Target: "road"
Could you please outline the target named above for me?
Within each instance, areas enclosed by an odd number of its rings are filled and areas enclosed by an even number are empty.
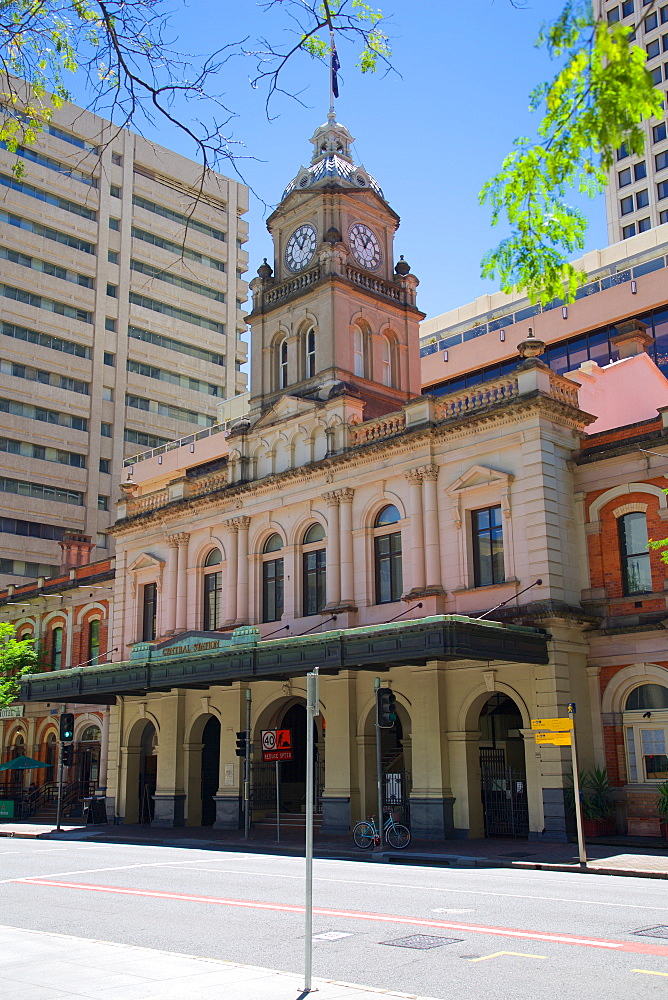
[[[621,1000],[665,997],[668,990],[668,882],[661,880],[502,869],[457,869],[317,859],[314,863],[314,975],[450,1000],[522,1000],[538,998]],[[66,934],[298,972],[303,968],[304,861],[298,858],[171,847],[83,842],[0,840],[0,924]]]

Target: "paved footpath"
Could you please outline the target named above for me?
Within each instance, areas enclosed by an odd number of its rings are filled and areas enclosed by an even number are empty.
[[[416,1000],[438,1000],[433,998],[314,978],[312,985],[317,993],[305,994],[303,976],[252,966],[58,934],[0,926],[0,972],[3,1000],[187,1000],[299,1000],[310,995],[322,1000],[377,1000],[397,998]]]
[[[350,837],[324,836],[318,833],[314,838],[314,853],[318,857],[461,867],[497,867],[580,872],[577,845],[496,838],[442,841],[413,841],[408,849],[400,852],[385,850],[374,854],[355,849]],[[1,823],[0,836],[33,839],[87,840],[107,844],[138,844],[291,855],[302,855],[304,850],[303,835],[284,830],[279,845],[267,829],[252,830],[250,842],[242,839],[236,831],[215,831],[211,828],[155,828],[140,825],[64,826],[59,834],[49,825],[33,823]],[[587,844],[588,873],[668,879],[668,843],[663,846],[656,842],[634,844],[633,838],[621,838],[619,842]]]

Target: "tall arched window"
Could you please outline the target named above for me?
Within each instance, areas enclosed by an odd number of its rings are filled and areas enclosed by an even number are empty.
[[[278,389],[283,389],[287,387],[288,383],[288,350],[287,339],[280,340],[277,350]]]
[[[100,619],[95,619],[89,622],[88,639],[88,654],[87,661],[88,665],[94,665],[99,662],[100,642]]]
[[[52,630],[51,641],[51,667],[55,670],[61,669],[62,665],[63,639],[63,629],[61,625]]]
[[[668,687],[657,683],[648,683],[637,686],[627,697],[623,717],[627,758],[628,781],[633,782],[662,782],[668,779]]]
[[[322,545],[325,535],[324,529],[321,524],[315,523],[308,528],[304,536],[302,553],[303,593],[302,612],[304,616],[320,614],[326,603],[326,548]]]
[[[314,328],[312,326],[307,332],[305,340],[305,377],[310,378],[314,377],[316,373],[316,337]]]
[[[364,334],[362,330],[358,325],[353,328],[353,368],[354,374],[361,377],[365,377],[364,339]]]
[[[263,549],[262,578],[262,618],[263,622],[279,621],[283,613],[284,599],[284,559],[275,555],[283,548],[283,541],[279,534],[275,533],[268,538]]]
[[[399,600],[403,590],[401,532],[387,529],[401,521],[400,511],[393,505],[388,505],[381,510],[376,518],[374,528],[375,600],[377,604],[389,603]]]
[[[388,337],[381,335],[381,356],[380,360],[381,368],[380,372],[381,376],[381,383],[386,386],[392,386],[393,382],[392,375],[392,360],[391,343]]]
[[[221,624],[221,610],[222,576],[220,569],[222,561],[222,556],[219,548],[214,548],[208,553],[204,566],[203,624],[204,631],[218,629]]]
[[[650,559],[649,555],[646,516],[643,512],[632,512],[621,516],[618,520],[618,526],[623,589],[625,595],[633,595],[652,591],[652,581]]]

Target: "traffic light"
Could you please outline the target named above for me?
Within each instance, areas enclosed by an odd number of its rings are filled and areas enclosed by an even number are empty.
[[[397,718],[396,709],[396,697],[390,688],[379,688],[377,691],[377,725],[381,728],[392,728]]]
[[[239,757],[246,757],[247,739],[247,731],[236,732],[236,755]]]
[[[68,767],[74,765],[74,748],[72,743],[68,743],[63,745],[62,750],[62,767]]]
[[[60,741],[63,743],[68,743],[72,742],[74,733],[74,715],[71,713],[64,713],[60,715]]]

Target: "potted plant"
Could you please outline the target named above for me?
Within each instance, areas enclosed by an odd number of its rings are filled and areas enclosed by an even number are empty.
[[[657,808],[661,822],[661,834],[664,839],[668,840],[668,781],[665,781],[657,786],[657,790],[659,794],[657,801]]]
[[[614,817],[615,809],[612,794],[613,790],[607,774],[607,769],[595,767],[592,771],[582,771],[579,776],[581,808],[582,812],[583,834],[585,838],[592,838],[610,835],[615,833],[615,822]],[[574,791],[572,781],[572,776],[568,776],[571,783],[566,789],[566,800],[568,809],[574,813],[575,809]]]

